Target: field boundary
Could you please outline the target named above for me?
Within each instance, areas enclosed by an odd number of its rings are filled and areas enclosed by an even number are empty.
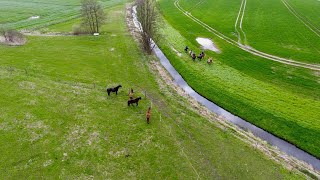
[[[228,37],[200,20],[192,15],[181,7],[179,3],[180,0],[176,0],[174,3],[175,7],[186,16],[201,26],[221,39],[232,45],[237,47],[253,55],[277,62],[288,65],[298,67],[304,68],[316,71],[320,71],[320,65],[318,64],[313,64],[301,62],[289,59],[283,58],[273,55],[262,52],[253,48],[252,47],[240,44],[234,40]]]

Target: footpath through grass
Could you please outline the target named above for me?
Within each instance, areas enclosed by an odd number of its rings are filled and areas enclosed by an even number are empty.
[[[168,24],[164,25],[162,29],[163,37],[159,43],[162,49],[174,66],[197,92],[233,113],[274,134],[296,145],[302,149],[320,158],[320,94],[319,74],[316,72],[268,61],[268,60],[256,57],[226,43],[186,17],[180,12],[176,10],[172,0],[161,0],[160,3],[161,10]],[[221,54],[206,51],[206,59],[211,56],[215,59],[210,67],[205,61],[199,62],[200,61],[193,62],[189,56],[183,52],[184,47],[187,45],[198,54],[201,50],[200,45],[194,40],[198,37],[204,37],[212,39],[221,51]],[[175,52],[177,50],[183,53],[181,57]]]
[[[158,76],[149,69],[150,58],[144,56],[127,31],[124,15],[124,7],[120,6],[108,13],[109,22],[105,27],[106,35],[97,37],[86,36],[72,37],[28,37],[28,42],[25,46],[17,47],[0,46],[0,153],[0,173],[2,178],[9,179],[27,178],[32,179],[44,178],[81,179],[95,178],[126,179],[187,179],[208,178],[231,179],[299,179],[304,178],[295,172],[286,170],[280,165],[269,159],[265,155],[236,138],[232,131],[220,129],[196,113],[187,101],[168,88]],[[138,107],[127,107],[126,103],[128,88],[133,88],[136,96],[141,96],[142,100]],[[107,96],[105,91],[106,83],[108,87],[120,84],[123,86],[118,95]],[[145,111],[149,106],[153,106],[151,124],[147,125],[145,119]],[[144,98],[144,91],[149,95]]]

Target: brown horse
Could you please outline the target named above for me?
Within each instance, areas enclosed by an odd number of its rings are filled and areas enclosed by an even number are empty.
[[[196,56],[194,52],[191,57],[192,57],[193,61],[196,59]]]
[[[151,114],[151,107],[149,107],[146,113],[147,124],[148,122],[148,125],[150,120]]]
[[[202,52],[199,54],[200,55],[196,57],[201,60],[203,59],[205,55],[204,52]]]
[[[130,106],[132,104],[136,103],[136,106],[138,106],[139,99],[140,100],[143,98],[139,97],[138,98],[130,100],[128,100],[128,106]]]

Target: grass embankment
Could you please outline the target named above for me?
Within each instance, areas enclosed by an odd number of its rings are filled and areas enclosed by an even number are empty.
[[[314,155],[320,158],[320,108],[319,93],[320,86],[316,72],[284,65],[255,57],[243,51],[224,42],[196,24],[181,13],[182,12],[176,11],[172,1],[166,0],[161,0],[160,7],[165,18],[174,28],[167,26],[163,29],[164,37],[160,43],[162,49],[175,67],[195,90],[204,96],[233,113],[274,134],[292,143]],[[210,67],[204,62],[193,62],[186,53],[180,58],[172,48],[182,51],[185,45],[189,45],[191,49],[200,52],[199,44],[195,41],[196,37],[211,37],[223,53],[217,54],[207,51],[207,57],[212,56],[216,59]]]
[[[227,179],[301,179],[302,177],[294,172],[290,172],[247,144],[235,138],[232,131],[220,129],[206,119],[197,114],[186,100],[178,96],[150,71],[148,67],[150,60],[142,54],[128,32],[125,24],[123,6],[108,13],[108,23],[105,27],[106,35],[97,37],[86,36],[74,37],[28,37],[28,43],[21,47],[0,47],[1,64],[0,69],[0,171],[1,177],[6,179],[29,178],[102,178],[121,179],[126,178],[139,179],[164,178],[177,179],[216,178]],[[143,98],[138,107],[127,107],[126,102],[128,98],[127,93],[129,88],[134,88],[136,96]],[[107,96],[105,89],[106,84],[110,86],[119,84],[123,86],[118,95]],[[153,104],[151,125],[147,125],[145,119],[145,110]],[[145,89],[149,98],[142,96]],[[67,22],[66,29],[71,27]],[[152,104],[150,99],[154,99]]]
[[[320,63],[320,37],[313,32],[307,27],[288,10],[282,1],[276,0],[263,1],[255,0],[253,1],[247,1],[243,17],[241,22],[242,13],[240,13],[237,26],[238,31],[241,32],[239,25],[242,22],[242,28],[246,37],[246,44],[261,51],[282,57],[310,63]],[[206,0],[200,2],[196,0],[181,0],[180,3],[183,8],[205,23],[221,32],[231,38],[237,40],[237,34],[235,28],[235,24],[241,5],[241,1]],[[318,14],[319,11],[314,11],[316,6],[317,8],[320,3],[316,1],[307,1],[301,8],[301,14],[309,15],[310,22],[317,24],[320,20]],[[174,3],[171,0],[168,5]],[[307,8],[311,12],[306,12]],[[244,35],[242,35],[242,40],[244,40]],[[294,5],[290,0],[288,2]],[[178,9],[173,10],[178,12]],[[318,33],[320,36],[320,30]]]

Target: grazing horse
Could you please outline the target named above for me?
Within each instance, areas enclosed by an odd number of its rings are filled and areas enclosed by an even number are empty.
[[[150,120],[151,114],[151,107],[149,107],[146,113],[147,124],[148,122],[148,125]]]
[[[193,52],[191,49],[189,52],[190,57],[191,55],[192,57]]]
[[[128,100],[128,105],[129,107],[132,103],[133,105],[135,102],[137,107],[138,105],[139,100],[141,100],[141,97],[138,97],[138,98],[130,100]]]
[[[108,96],[109,96],[111,92],[115,92],[116,94],[117,95],[119,88],[123,86],[119,85],[113,88],[108,88],[107,90]]]
[[[212,64],[213,60],[211,56],[207,61],[208,64]]]
[[[192,55],[193,62],[196,58],[196,56],[194,52]]]
[[[202,60],[202,57],[203,59],[205,55],[204,52],[201,52],[197,58],[201,60]]]
[[[185,48],[186,49],[184,49],[187,54],[189,48],[188,47],[187,45]]]

